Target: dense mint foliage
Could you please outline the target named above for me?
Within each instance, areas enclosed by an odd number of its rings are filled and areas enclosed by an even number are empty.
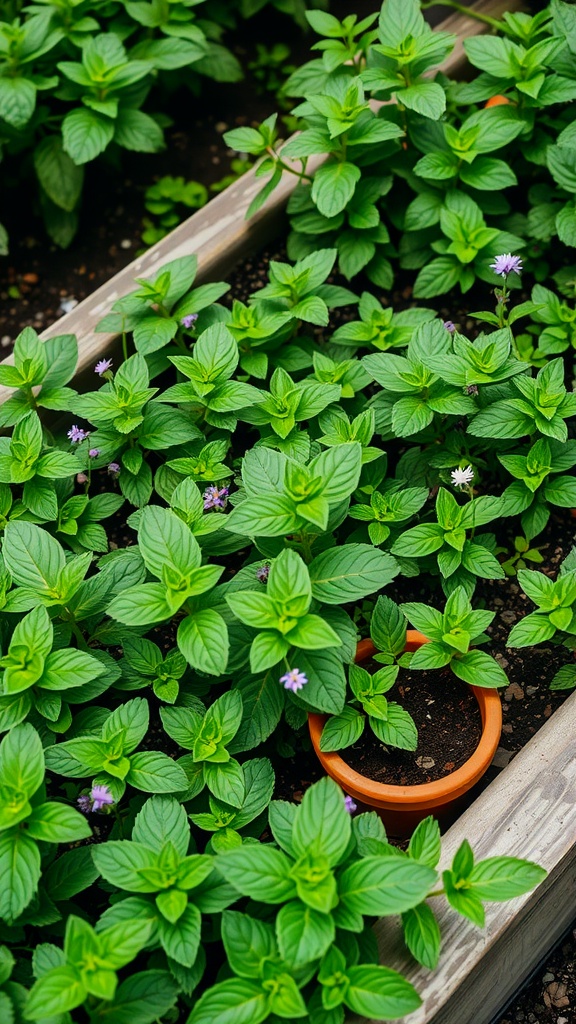
[[[314,242],[300,248],[298,220],[287,259],[271,261],[266,282],[240,301],[224,282],[198,283],[195,256],[173,259],[115,301],[96,329],[119,337],[117,348],[102,355],[88,384],[75,378],[78,345],[70,334],[43,341],[28,327],[16,341],[13,363],[0,365],[0,385],[12,389],[0,412],[0,1019],[47,1024],[257,1024],[284,1020],[342,1024],[348,1012],[373,1020],[403,1018],[419,1006],[420,996],[403,976],[380,963],[371,924],[376,916],[395,916],[410,954],[430,970],[437,966],[442,940],[432,895],[481,928],[487,902],[519,897],[545,878],[537,864],[502,856],[478,861],[466,840],[447,864],[437,822],[427,817],[403,850],[390,842],[376,813],[362,813],[329,777],[304,787],[297,804],[284,799],[286,763],[306,749],[308,712],[324,714],[322,750],[343,751],[370,729],[387,748],[417,749],[417,728],[400,700],[404,674],[447,668],[464,686],[506,687],[506,674],[490,652],[490,631],[498,611],[486,606],[477,582],[514,575],[534,607],[510,631],[510,650],[550,641],[576,647],[576,555],[568,554],[556,578],[530,568],[551,515],[576,507],[573,374],[570,359],[576,316],[564,276],[556,289],[540,283],[542,263],[504,223],[495,186],[478,188],[479,178],[528,159],[534,117],[555,103],[555,124],[569,120],[567,48],[572,44],[571,20],[560,0],[542,16],[506,15],[497,35],[471,43],[469,56],[487,69],[465,87],[428,73],[452,47],[452,38],[427,30],[418,7],[385,0],[380,20],[338,22],[321,10],[308,17],[323,37],[322,58],[294,74],[291,89],[320,83],[299,113],[310,122],[295,143],[314,154],[332,145],[324,174],[300,186],[294,200]],[[477,274],[489,309],[470,313],[468,324],[445,321],[415,296],[394,310],[384,289],[392,272],[381,197],[419,181],[414,223],[430,233],[422,264],[410,263],[412,285],[440,258],[459,271],[450,286]],[[348,275],[345,261],[362,232],[373,232],[369,257]],[[475,109],[488,88],[508,91],[516,106]],[[482,144],[486,118],[501,131],[502,161]],[[254,151],[275,132],[272,122],[241,137]],[[376,666],[355,663],[358,640],[371,638]],[[418,578],[433,601],[406,600],[406,580]],[[399,101],[374,113],[365,98],[368,91]],[[570,689],[576,673],[567,666],[553,680],[554,688]],[[407,626],[420,630],[426,642],[407,652]],[[467,124],[455,129],[451,120],[465,103]],[[475,225],[463,248],[461,217]],[[435,165],[441,128],[444,178]],[[423,228],[427,202],[439,215]],[[504,74],[514,57],[514,83]]]
[[[406,271],[416,271],[413,296],[425,300],[457,288],[466,294],[477,280],[493,283],[489,264],[498,253],[519,252],[538,283],[532,298],[546,307],[539,321],[551,326],[541,340],[543,354],[563,351],[569,341],[570,310],[566,315],[556,294],[541,285],[552,275],[564,294],[573,298],[576,231],[574,156],[576,137],[574,116],[576,32],[573,7],[560,0],[534,15],[506,11],[500,20],[476,11],[475,18],[488,24],[493,33],[463,40],[468,63],[480,72],[470,82],[456,82],[440,69],[454,49],[455,35],[428,27],[417,0],[385,0],[379,13],[359,21],[354,14],[340,21],[328,12],[308,12],[307,19],[320,40],[312,47],[320,54],[293,72],[284,86],[283,94],[299,102],[294,112],[300,132],[280,147],[280,131],[273,116],[258,127],[232,129],[225,137],[232,148],[261,158],[257,173],[268,179],[249,212],[258,209],[286,172],[298,176],[299,183],[288,204],[292,229],[287,243],[290,257],[298,260],[322,246],[336,247],[340,272],[350,281],[363,271],[374,285],[388,289]]]

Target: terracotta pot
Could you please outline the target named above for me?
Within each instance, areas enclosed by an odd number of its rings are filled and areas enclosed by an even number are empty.
[[[479,705],[482,721],[482,734],[475,752],[461,767],[448,775],[434,782],[409,786],[390,785],[374,781],[352,769],[337,752],[324,752],[320,750],[320,740],[323,726],[328,716],[314,713],[309,714],[309,729],[315,751],[326,772],[355,800],[378,813],[391,836],[407,836],[422,819],[431,814],[441,818],[456,807],[459,801],[485,773],[491,762],[500,740],[502,721],[501,698],[496,690],[471,686]],[[376,652],[371,640],[362,640],[357,647],[356,662],[362,663]],[[406,650],[414,651],[428,640],[416,630],[408,630]]]

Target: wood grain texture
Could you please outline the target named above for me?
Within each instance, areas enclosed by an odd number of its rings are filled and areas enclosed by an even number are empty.
[[[111,334],[95,334],[95,324],[109,311],[114,301],[134,288],[134,279],[151,275],[167,261],[195,253],[198,259],[198,283],[207,280],[223,279],[236,261],[271,239],[282,221],[287,200],[297,184],[297,177],[286,174],[261,210],[251,220],[246,220],[246,210],[266,179],[256,177],[254,170],[249,170],[242,177],[181,224],[168,235],[127,266],[42,333],[41,337],[45,338],[64,333],[76,334],[79,345],[78,373],[86,370],[111,349],[116,336]],[[466,63],[462,42],[466,37],[486,31],[487,26],[465,15],[454,14],[449,16],[437,27],[458,36],[455,48],[440,68],[448,74],[453,75]],[[494,16],[519,6],[519,0],[477,0],[472,6],[480,12]],[[310,158],[308,168],[313,171],[324,162],[324,156]],[[13,392],[3,386],[0,390],[0,404]]]
[[[441,897],[432,901],[439,918],[444,944],[438,968],[431,973],[413,962],[402,945],[398,919],[383,919],[375,925],[382,963],[402,972],[415,986],[424,1001],[419,1011],[401,1019],[401,1024],[489,1024],[574,919],[576,897],[576,693],[569,696],[563,705],[449,830],[444,837],[441,869],[447,868],[464,837],[468,839],[478,859],[500,855],[514,856],[536,861],[549,871],[547,879],[533,892],[506,903],[486,904],[486,929],[481,931],[452,911]],[[346,1024],[366,1024],[365,1019],[350,1015]]]

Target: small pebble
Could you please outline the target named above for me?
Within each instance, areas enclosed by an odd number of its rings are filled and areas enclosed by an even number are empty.
[[[511,624],[516,622],[517,618],[516,612],[507,610],[501,613],[501,617],[503,622],[507,624]]]
[[[5,348],[9,346],[11,343],[11,339],[10,335],[4,335],[0,340],[0,345]]]
[[[67,298],[61,300],[59,310],[61,313],[66,314],[70,313],[78,304],[78,300],[74,298]]]
[[[132,244],[131,240],[129,239],[124,239],[120,241],[120,248],[126,250],[131,248]]]
[[[528,696],[532,696],[534,694],[538,691],[538,687],[530,685],[526,687],[526,692]]]
[[[553,981],[554,981],[555,977],[553,973],[549,972],[548,972],[543,976],[542,980],[543,984],[547,984]]]
[[[416,759],[416,763],[420,768],[427,769],[434,767],[435,761],[433,758],[425,756],[421,756]]]

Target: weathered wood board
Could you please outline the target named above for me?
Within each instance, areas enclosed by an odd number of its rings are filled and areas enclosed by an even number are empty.
[[[376,926],[382,963],[406,974],[423,998],[421,1009],[401,1020],[401,1024],[489,1024],[576,917],[576,696],[575,692],[448,831],[443,839],[442,869],[448,867],[462,840],[467,837],[478,859],[498,855],[517,856],[535,861],[548,870],[548,878],[535,891],[509,902],[486,904],[486,930],[480,930],[453,912],[443,898],[434,899],[443,937],[443,948],[438,968],[432,973],[416,964],[404,950],[397,919],[381,919]],[[346,1024],[365,1024],[364,1018],[350,1017]]]

